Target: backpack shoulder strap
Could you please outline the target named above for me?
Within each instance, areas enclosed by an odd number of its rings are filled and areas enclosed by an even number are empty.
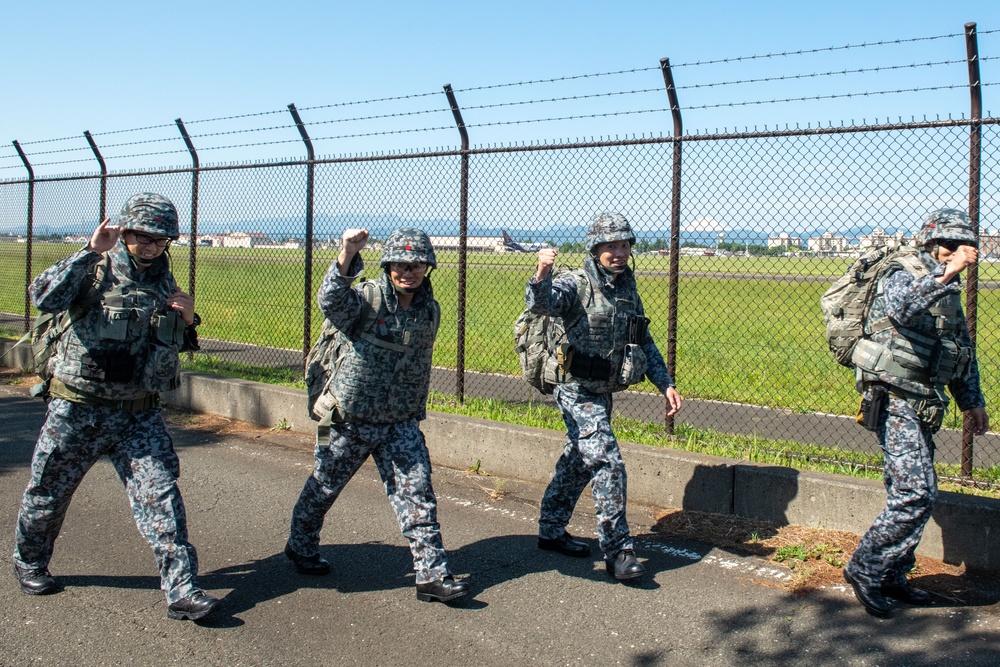
[[[381,287],[376,283],[372,281],[364,281],[360,286],[362,295],[365,301],[363,308],[363,312],[351,332],[350,339],[357,340],[368,329],[377,318],[384,306],[384,297]]]
[[[110,279],[112,262],[110,253],[105,253],[103,260],[95,265],[91,279],[85,291],[77,299],[68,311],[71,318],[80,317],[88,308],[101,301]]]
[[[585,270],[581,269],[575,269],[569,273],[576,279],[577,287],[577,308],[573,308],[576,312],[571,314],[571,319],[567,321],[564,320],[564,329],[567,331],[577,324],[586,314],[586,308],[593,303],[594,297],[594,289],[589,276]]]

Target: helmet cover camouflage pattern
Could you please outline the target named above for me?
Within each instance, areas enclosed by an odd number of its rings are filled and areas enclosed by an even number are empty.
[[[961,210],[945,208],[933,211],[927,216],[918,233],[916,238],[918,245],[924,245],[929,242],[939,240],[951,240],[978,247],[978,239],[966,214]]]
[[[593,219],[588,229],[585,242],[588,252],[592,253],[597,244],[621,240],[627,240],[631,246],[636,242],[636,238],[632,231],[630,224],[624,216],[618,213],[602,212]]]
[[[174,204],[169,200],[161,195],[153,193],[139,193],[128,199],[117,219],[117,225],[124,230],[133,230],[166,237],[176,240],[179,236],[178,216]]]
[[[389,236],[384,245],[379,265],[384,269],[388,269],[388,264],[392,262],[401,263],[423,263],[428,265],[432,268],[436,268],[436,259],[432,245],[428,236],[425,232],[414,228],[404,228],[395,231]]]

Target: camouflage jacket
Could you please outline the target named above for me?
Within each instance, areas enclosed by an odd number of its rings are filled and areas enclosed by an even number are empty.
[[[318,304],[327,319],[338,331],[335,358],[336,368],[328,390],[333,408],[332,420],[341,422],[396,423],[412,419],[425,420],[433,349],[441,314],[429,278],[425,278],[418,289],[408,310],[399,307],[396,293],[386,273],[370,283],[381,292],[379,312],[372,317],[365,311],[372,307],[363,294],[363,284],[352,288],[352,283],[363,271],[363,262],[358,254],[351,261],[347,276],[342,276],[335,262],[326,274],[318,294]]]
[[[542,280],[536,282],[533,276],[527,285],[525,298],[527,308],[535,313],[562,317],[564,322],[573,323],[567,333],[574,356],[580,355],[609,361],[611,378],[607,380],[571,378],[567,381],[577,382],[586,389],[595,393],[606,393],[624,390],[627,385],[617,381],[617,376],[622,367],[625,349],[630,340],[630,324],[635,322],[635,318],[644,318],[644,310],[631,268],[616,276],[599,269],[593,258],[588,256],[582,269],[575,270],[554,280],[551,273]],[[644,326],[641,340],[635,341],[645,356],[645,376],[662,392],[674,384],[659,349]],[[590,280],[593,295],[588,304],[581,304],[578,295],[578,286],[582,280]],[[582,308],[585,316],[581,317],[577,311]]]
[[[94,282],[95,267],[105,256],[85,248],[60,261],[40,274],[28,288],[32,301],[39,311],[53,313],[68,310],[72,313],[71,324],[59,340],[49,366],[53,377],[73,389],[102,399],[123,400],[142,398],[152,393],[177,388],[179,367],[179,352],[184,340],[184,324],[179,314],[166,308],[165,301],[177,288],[169,267],[168,257],[164,254],[142,273],[137,272],[123,244],[119,242],[110,252],[110,267],[99,288],[99,298],[89,298]]]

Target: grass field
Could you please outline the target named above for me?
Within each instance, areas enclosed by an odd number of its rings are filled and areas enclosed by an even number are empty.
[[[682,276],[679,282],[678,331],[676,380],[685,397],[730,401],[810,412],[849,414],[857,407],[851,372],[837,365],[825,348],[819,298],[830,282],[844,271],[850,260],[758,257],[681,257],[681,273],[711,273],[711,277]],[[204,321],[201,336],[296,350],[303,346],[304,251],[277,249],[198,248],[197,261],[196,306]],[[523,307],[523,290],[536,262],[533,254],[470,253],[467,286],[465,367],[471,371],[519,374],[518,361],[512,350],[512,323]],[[457,311],[457,252],[441,252],[432,280],[443,315],[433,363],[452,368],[456,363]],[[640,289],[655,339],[666,353],[668,296],[668,257],[649,255],[636,257]],[[979,292],[978,345],[980,364],[984,377],[997,377],[1000,348],[998,321],[1000,290],[989,289]],[[23,313],[25,268],[23,244],[0,243],[0,312]],[[312,337],[319,333],[321,316],[315,305],[315,292],[336,253],[324,250],[315,252],[310,301],[313,305]],[[76,249],[69,245],[40,243],[33,246],[33,276]],[[188,288],[188,248],[178,247],[173,249],[173,271],[183,289]],[[980,268],[980,281],[1000,280],[1000,265],[984,263]],[[996,404],[998,382],[983,382],[989,404]],[[378,275],[377,253],[365,252],[369,275]],[[581,255],[560,255],[559,264],[579,266]],[[802,276],[813,280],[795,281],[773,277]]]

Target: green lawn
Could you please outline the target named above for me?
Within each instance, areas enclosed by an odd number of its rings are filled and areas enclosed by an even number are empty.
[[[746,278],[782,275],[823,276],[831,281],[847,267],[849,260],[754,257],[681,257],[681,272],[709,272],[713,277],[682,277],[679,283],[677,382],[686,397],[739,402],[809,412],[852,413],[857,404],[850,371],[837,365],[825,348],[819,300],[828,283]],[[298,350],[303,346],[304,250],[198,248],[196,300],[204,322],[201,336]],[[532,274],[536,256],[517,253],[470,253],[467,281],[465,367],[471,371],[519,374],[518,362],[512,350],[512,323],[523,307],[524,284]],[[457,312],[457,252],[440,252],[432,281],[442,309],[442,324],[435,352],[435,365],[456,366]],[[646,255],[635,258],[638,270],[649,272],[638,279],[655,338],[666,353],[668,296],[668,257]],[[982,290],[979,295],[978,344],[981,372],[995,378],[1000,360],[1000,290]],[[19,314],[24,310],[24,244],[0,243],[0,311]],[[326,250],[315,252],[311,294],[313,339],[319,333],[321,318],[313,296],[336,252]],[[33,275],[76,249],[70,245],[39,243],[33,246]],[[172,250],[174,273],[183,289],[188,285],[189,248],[177,247]],[[1000,265],[982,264],[979,280],[999,280]],[[378,275],[377,252],[364,252],[369,275]],[[989,404],[996,403],[998,382],[983,382]],[[581,255],[560,255],[559,264],[579,266]]]

